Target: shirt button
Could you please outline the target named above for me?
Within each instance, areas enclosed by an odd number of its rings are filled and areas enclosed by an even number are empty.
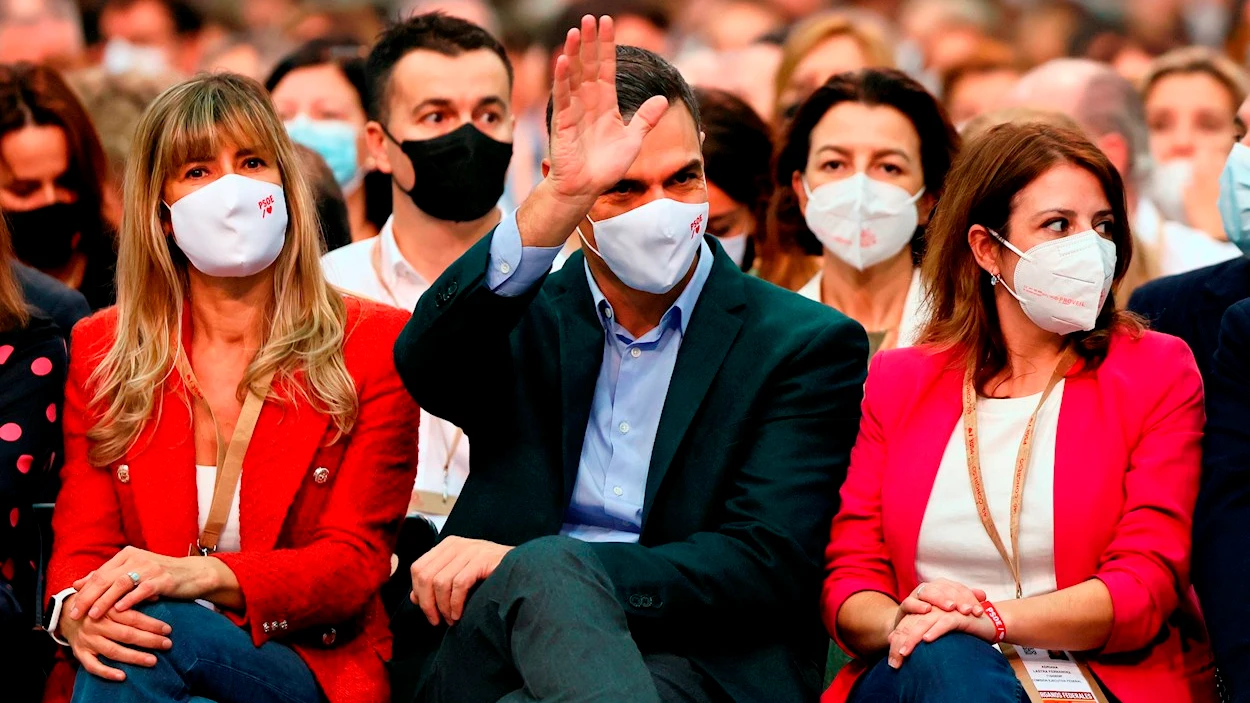
[[[623,489],[619,486],[617,486],[612,489],[613,493],[617,496],[622,496],[623,494]]]
[[[619,431],[623,434],[627,434],[630,430],[630,426],[628,422],[621,422],[619,426]]]
[[[607,318],[611,319],[615,316],[614,315],[612,308],[608,307],[605,311],[604,313]]]
[[[635,347],[630,350],[631,357],[635,358],[639,358],[642,353],[640,349]]]
[[[501,263],[499,267],[499,271],[504,274],[510,273],[512,269],[511,265],[506,261]]]

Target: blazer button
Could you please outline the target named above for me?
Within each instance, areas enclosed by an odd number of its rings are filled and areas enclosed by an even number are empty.
[[[331,627],[326,630],[322,637],[322,644],[328,647],[333,645],[336,641],[337,635],[335,628]]]
[[[643,595],[640,599],[641,603],[641,607],[646,608],[652,607],[653,601],[651,597],[647,595]]]
[[[629,603],[632,607],[639,608],[643,607],[641,598],[638,594],[634,594],[629,596]]]
[[[116,475],[119,481],[124,484],[128,484],[130,479],[130,473],[128,465],[122,464],[117,469]]]
[[[271,632],[271,626],[270,622],[264,622],[262,626],[264,632],[267,634]]]
[[[314,471],[313,476],[315,483],[319,484],[323,484],[327,482],[329,475],[328,469],[324,467],[319,467]]]

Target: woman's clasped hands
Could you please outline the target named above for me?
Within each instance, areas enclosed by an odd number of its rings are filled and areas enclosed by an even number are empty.
[[[172,647],[171,626],[157,619],[133,610],[136,605],[164,597],[185,600],[203,597],[212,590],[213,569],[207,557],[169,557],[128,546],[102,566],[74,583],[77,593],[66,599],[59,625],[60,634],[70,645],[76,658],[88,672],[110,680],[124,681],[124,671],[101,664],[99,656],[120,663],[149,667],[156,665],[156,656],[143,650],[167,650]]]
[[[922,583],[900,604],[894,616],[888,640],[888,664],[897,670],[921,642],[932,642],[951,632],[964,632],[990,643],[996,642],[997,631],[992,621],[987,617],[981,604],[986,600],[986,592],[944,579]]]

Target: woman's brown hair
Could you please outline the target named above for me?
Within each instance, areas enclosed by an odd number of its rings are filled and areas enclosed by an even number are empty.
[[[81,234],[84,239],[108,238],[110,248],[114,225],[105,214],[105,194],[109,176],[109,166],[98,134],[81,101],[61,76],[54,69],[41,65],[20,62],[15,64],[0,64],[0,138],[28,126],[56,126],[64,132],[69,152],[69,164],[65,175],[67,187],[75,193],[85,220],[82,224]],[[90,252],[91,246],[84,242],[79,248]]]
[[[1139,333],[1143,324],[1131,313],[1117,312],[1114,293],[1129,266],[1132,255],[1132,240],[1122,179],[1103,153],[1079,132],[1038,123],[1022,124],[1006,123],[989,130],[966,145],[948,175],[944,194],[926,231],[928,249],[922,265],[922,279],[929,295],[929,321],[920,334],[919,343],[942,351],[959,350],[961,363],[975,362],[978,388],[1005,368],[1008,354],[999,324],[990,276],[976,261],[969,242],[969,229],[977,224],[1010,238],[1008,225],[1016,197],[1026,187],[1051,169],[1066,164],[1085,169],[1099,181],[1110,205],[1114,221],[1108,227],[1117,255],[1112,288],[1092,330],[1068,335],[1088,367],[1096,367],[1105,358],[1113,329]]]
[[[3,217],[0,217],[0,332],[5,332],[25,326],[29,318],[28,311],[12,265],[13,256],[8,228]]]

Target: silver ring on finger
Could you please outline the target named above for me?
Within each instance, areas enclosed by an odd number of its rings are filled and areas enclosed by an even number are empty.
[[[130,579],[132,581],[133,587],[138,587],[141,581],[141,577],[139,573],[133,571],[126,574]]]

